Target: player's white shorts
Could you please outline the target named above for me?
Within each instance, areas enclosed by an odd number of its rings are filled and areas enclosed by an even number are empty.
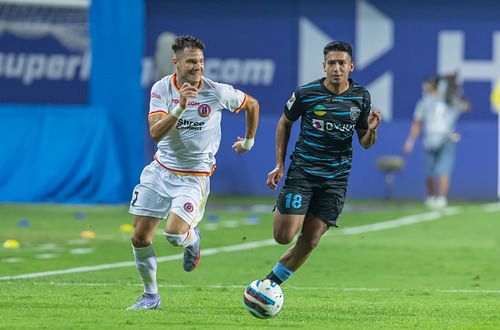
[[[199,222],[203,217],[205,206],[210,190],[210,177],[206,176],[198,176],[178,175],[164,168],[155,161],[145,167],[141,174],[140,183],[134,189],[129,209],[129,213],[134,215],[155,217],[161,219],[166,218],[169,212],[172,212],[179,216],[191,226],[196,227]]]

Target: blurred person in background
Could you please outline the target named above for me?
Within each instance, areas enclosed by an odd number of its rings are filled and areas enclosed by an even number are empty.
[[[427,195],[425,203],[429,208],[437,209],[446,207],[448,202],[447,198],[450,184],[450,176],[453,169],[455,158],[455,143],[460,140],[460,135],[455,132],[455,126],[460,114],[470,110],[470,104],[463,96],[455,74],[444,76],[433,76],[425,80],[423,84],[423,94],[416,106],[413,122],[407,139],[403,147],[403,152],[407,154],[412,152],[416,140],[423,128],[423,144],[425,153],[426,173],[426,187]]]
[[[219,147],[221,136],[221,119],[223,108],[235,113],[246,109],[246,125],[245,138],[238,137],[232,146],[235,152],[244,153],[252,148],[258,124],[259,105],[256,99],[229,85],[215,82],[204,77],[204,43],[194,36],[179,36],[173,39],[172,49],[175,72],[166,76],[155,83],[151,91],[148,121],[151,138],[157,142],[157,151],[152,162],[144,168],[140,177],[140,182],[133,191],[129,211],[134,217],[134,230],[131,238],[133,253],[138,272],[144,284],[144,292],[128,310],[157,309],[161,302],[156,279],[157,262],[152,243],[157,227],[162,219],[167,218],[163,233],[165,238],[172,245],[184,248],[183,269],[191,272],[198,264],[200,257],[200,232],[197,226],[203,216],[210,189],[210,177],[216,167],[215,155]]]
[[[323,236],[332,227],[336,227],[337,220],[343,209],[352,162],[352,141],[356,131],[359,143],[367,150],[375,144],[377,136],[377,129],[381,121],[380,111],[372,111],[371,99],[369,91],[348,77],[354,69],[351,45],[342,41],[335,41],[327,44],[323,50],[324,57],[323,68],[326,76],[309,83],[296,89],[286,104],[276,130],[276,166],[268,175],[266,184],[272,189],[276,189],[279,181],[284,175],[286,152],[293,124],[300,118],[300,134],[296,143],[284,185],[277,199],[274,216],[273,229],[274,238],[278,244],[290,244],[299,232],[295,245],[281,256],[267,278],[279,284],[285,281],[304,264]]]

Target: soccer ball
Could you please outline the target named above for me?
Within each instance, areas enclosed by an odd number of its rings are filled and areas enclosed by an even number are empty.
[[[279,313],[284,303],[284,296],[280,286],[269,279],[262,280],[256,280],[249,284],[245,290],[243,297],[243,302],[246,309],[254,316],[258,318],[265,319],[273,317]]]

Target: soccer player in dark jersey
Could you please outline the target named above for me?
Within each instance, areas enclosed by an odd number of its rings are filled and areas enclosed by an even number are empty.
[[[336,227],[336,222],[343,208],[352,161],[352,138],[355,130],[360,144],[366,149],[374,145],[381,120],[380,112],[371,109],[371,100],[369,92],[348,77],[354,68],[351,46],[347,42],[335,41],[327,44],[323,49],[324,57],[323,68],[327,76],[297,88],[287,103],[277,126],[276,137],[276,166],[268,175],[266,184],[272,189],[276,189],[279,181],[284,175],[285,157],[292,126],[297,119],[301,117],[301,130],[292,155],[285,182],[277,200],[273,226],[274,239],[280,244],[289,244],[300,231],[296,244],[284,253],[267,277],[279,284],[285,281],[305,262],[324,234],[332,226]]]

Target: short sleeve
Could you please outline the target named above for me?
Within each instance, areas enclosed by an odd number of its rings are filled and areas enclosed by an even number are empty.
[[[218,83],[217,88],[220,100],[221,105],[225,108],[233,112],[238,112],[245,107],[248,98],[246,94],[240,90],[237,89],[230,85],[226,84]]]
[[[425,106],[424,107],[424,102],[425,101],[421,100],[419,102],[418,100],[414,113],[414,120],[419,120],[420,122],[423,118],[424,114],[424,110]]]
[[[368,129],[368,117],[372,109],[372,106],[371,97],[368,91],[366,91],[364,95],[363,101],[361,105],[361,111],[360,115],[356,124],[356,129]]]
[[[288,100],[285,106],[284,110],[284,114],[286,118],[292,121],[296,121],[304,112],[304,108],[302,103],[300,99],[300,95],[298,91],[296,90],[291,96]]]
[[[158,82],[154,84],[151,90],[150,99],[150,105],[149,114],[162,113],[160,112],[167,113],[168,113],[166,106],[166,101],[162,87],[161,81],[158,81]]]

